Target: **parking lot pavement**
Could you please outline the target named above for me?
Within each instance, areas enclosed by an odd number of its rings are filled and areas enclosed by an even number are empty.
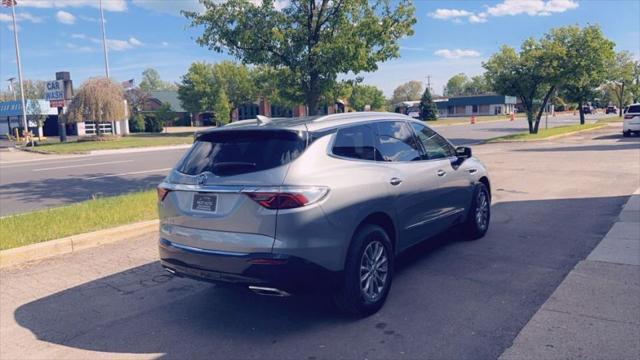
[[[382,311],[366,319],[356,320],[339,315],[326,298],[312,296],[283,298],[263,297],[169,276],[158,266],[155,235],[69,254],[34,264],[0,270],[0,358],[209,358],[312,359],[355,358],[398,359],[434,358],[443,359],[488,359],[500,356],[578,262],[585,259],[612,227],[624,202],[640,184],[640,138],[621,138],[620,129],[613,127],[546,142],[479,145],[473,152],[485,161],[491,172],[494,204],[491,227],[486,237],[474,242],[462,241],[458,233],[451,231],[414,248],[399,258],[392,291]]]

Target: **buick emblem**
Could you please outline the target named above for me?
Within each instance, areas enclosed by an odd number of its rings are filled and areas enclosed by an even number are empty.
[[[198,185],[202,185],[206,183],[207,179],[207,174],[205,173],[201,173],[203,174],[198,175],[196,181]]]

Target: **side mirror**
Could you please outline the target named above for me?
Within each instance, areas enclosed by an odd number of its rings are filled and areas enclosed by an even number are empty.
[[[466,159],[471,157],[472,155],[472,151],[470,147],[459,146],[461,147],[456,147],[455,151],[456,155],[459,159]]]

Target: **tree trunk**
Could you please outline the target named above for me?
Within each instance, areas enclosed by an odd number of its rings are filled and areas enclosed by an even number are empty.
[[[533,111],[529,110],[527,110],[526,115],[527,113],[527,117],[529,132],[530,134],[534,134],[534,115]]]
[[[580,101],[578,104],[579,108],[580,122],[581,125],[584,125],[585,121],[584,115],[584,111],[582,102]]]
[[[318,107],[320,95],[317,91],[316,89],[311,89],[309,93],[307,94],[306,99],[306,105],[308,109],[308,115],[313,116],[318,114]]]
[[[537,134],[538,133],[539,125],[543,112],[547,105],[550,96],[555,90],[555,85],[550,87],[544,98],[535,120],[534,131],[533,133]]]
[[[621,95],[619,101],[619,117],[621,117],[623,116],[624,98],[624,94],[625,86],[624,81],[621,86],[621,90],[620,95]]]

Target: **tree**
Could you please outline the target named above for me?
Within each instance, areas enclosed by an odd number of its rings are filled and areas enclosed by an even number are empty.
[[[615,60],[614,46],[613,42],[605,38],[602,32],[598,26],[588,26],[582,29],[576,25],[553,29],[544,37],[543,42],[556,49],[563,49],[560,84],[564,98],[568,101],[578,103],[581,124],[585,123],[583,104],[596,97],[596,88],[606,81],[608,66]]]
[[[437,120],[438,116],[438,112],[436,104],[433,101],[431,93],[429,88],[427,87],[424,92],[421,98],[420,105],[420,116],[423,121],[430,121]]]
[[[501,94],[518,96],[526,112],[530,133],[537,133],[542,112],[552,94],[555,90],[558,80],[559,69],[564,51],[530,38],[524,41],[519,52],[505,44],[497,53],[492,55],[488,61],[482,64],[486,71],[486,76],[493,91]]]
[[[633,60],[632,54],[627,51],[623,51],[616,54],[614,61],[610,64],[609,73],[610,86],[608,88],[614,96],[617,104],[619,107],[619,116],[622,117],[624,107],[629,97],[631,99],[629,86],[633,92],[634,72],[637,65]]]
[[[225,51],[248,64],[265,65],[289,69],[289,87],[299,88],[311,115],[316,115],[321,96],[335,84],[338,74],[350,72],[354,73],[376,71],[379,63],[399,56],[398,40],[413,33],[412,26],[416,22],[413,6],[409,0],[398,0],[393,8],[387,0],[364,1],[360,0],[294,0],[286,2],[284,8],[276,9],[273,0],[263,0],[259,6],[248,0],[230,0],[223,2],[203,0],[204,12],[183,12],[195,27],[204,26],[204,33],[196,40],[199,44],[217,52]]]
[[[98,125],[101,123],[122,120],[125,116],[125,110],[123,92],[121,86],[108,78],[97,77],[86,80],[79,89],[73,99],[68,106],[67,113],[65,117],[66,121],[79,122],[87,120],[94,120]],[[97,126],[98,135],[100,135],[99,125]]]
[[[448,96],[450,97],[464,95],[465,93],[465,89],[469,82],[469,78],[463,73],[460,73],[455,75],[448,80],[444,90],[444,96]]]
[[[142,79],[139,86],[142,91],[148,92],[162,90],[174,90],[178,89],[176,85],[162,80],[157,70],[153,68],[146,68],[142,73]]]
[[[351,107],[358,111],[364,111],[366,106],[368,104],[371,110],[383,110],[385,106],[386,100],[382,91],[374,85],[354,84],[352,87],[351,93],[348,99]]]
[[[250,72],[255,92],[257,97],[264,97],[268,99],[271,104],[286,107],[292,107],[304,101],[304,97],[298,87],[291,87],[287,85],[294,82],[294,77],[289,69],[285,68],[275,68],[271,66],[261,65],[253,68]]]
[[[222,88],[220,88],[216,97],[213,109],[215,116],[216,121],[219,125],[223,125],[229,123],[230,119],[230,113],[231,109],[230,105],[230,101],[226,94],[225,90]]]
[[[485,76],[483,75],[478,75],[472,77],[464,86],[463,95],[478,95],[485,94],[491,91],[491,89]]]
[[[194,62],[189,68],[187,72],[182,78],[182,82],[178,89],[178,96],[184,109],[195,115],[204,112],[212,111],[216,100],[216,93],[213,86],[214,80],[213,70],[210,65],[202,62]]]
[[[144,106],[151,97],[151,95],[147,92],[138,87],[124,91],[124,97],[127,102],[129,108],[129,112],[132,117],[142,111]]]
[[[212,65],[213,79],[213,86],[219,89],[224,89],[222,93],[216,91],[214,94],[227,97],[227,102],[231,105],[231,109],[234,109],[245,103],[256,101],[256,95],[255,86],[249,70],[245,65],[236,63],[229,61],[223,61]]]
[[[402,84],[395,89],[393,93],[392,99],[392,103],[395,104],[405,101],[412,101],[420,99],[422,91],[422,82],[413,80],[406,83]]]

